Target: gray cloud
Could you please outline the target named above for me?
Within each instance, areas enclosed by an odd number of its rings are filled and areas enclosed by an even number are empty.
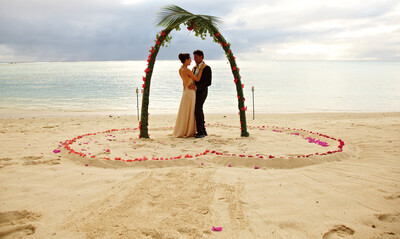
[[[194,13],[220,16],[226,22],[221,30],[227,40],[231,42],[233,51],[243,58],[280,59],[292,59],[301,55],[301,45],[322,47],[335,45],[334,49],[344,49],[339,60],[347,56],[351,59],[399,60],[400,52],[400,40],[399,28],[392,23],[400,20],[399,12],[400,6],[398,1],[361,1],[357,4],[346,4],[345,0],[338,3],[320,4],[304,1],[304,9],[291,8],[297,1],[237,1],[215,1],[211,0],[201,1],[186,0],[173,2]],[[49,61],[125,60],[145,60],[156,34],[161,28],[155,27],[157,13],[161,7],[172,2],[164,0],[158,1],[120,0],[121,1],[93,0],[76,1],[46,0],[29,1],[25,0],[0,0],[0,61],[22,61],[26,60]],[[178,52],[190,52],[195,49],[204,49],[208,59],[222,59],[224,55],[219,46],[211,41],[201,41],[184,29],[181,32],[172,32],[173,40],[171,46],[161,50],[158,59],[175,59]],[[312,55],[326,60],[324,53],[318,52]],[[380,46],[375,46],[378,41]],[[355,41],[361,44],[355,45]]]

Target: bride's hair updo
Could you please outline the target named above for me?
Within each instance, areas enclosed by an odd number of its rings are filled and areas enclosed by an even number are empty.
[[[178,57],[179,57],[180,61],[183,63],[187,60],[185,59],[189,59],[190,58],[190,54],[188,53],[180,53]]]

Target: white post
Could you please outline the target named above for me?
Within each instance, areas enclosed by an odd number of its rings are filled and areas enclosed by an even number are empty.
[[[255,119],[255,115],[254,102],[254,92],[255,90],[253,85],[252,87],[252,93],[253,107],[253,121]]]

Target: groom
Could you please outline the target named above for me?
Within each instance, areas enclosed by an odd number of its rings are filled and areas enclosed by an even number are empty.
[[[206,137],[207,133],[204,125],[205,123],[204,119],[203,106],[208,94],[208,88],[211,84],[212,76],[212,72],[210,66],[206,65],[203,71],[200,81],[195,82],[196,90],[196,94],[195,113],[197,133],[195,135],[196,138],[201,138]],[[193,72],[196,76],[199,74],[200,70],[205,64],[203,61],[204,57],[204,53],[200,50],[193,51],[195,64],[197,65],[193,68]]]

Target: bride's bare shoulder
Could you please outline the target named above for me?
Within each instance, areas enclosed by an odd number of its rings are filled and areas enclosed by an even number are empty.
[[[180,68],[179,72],[185,73],[186,74],[190,72],[192,72],[187,68]]]

